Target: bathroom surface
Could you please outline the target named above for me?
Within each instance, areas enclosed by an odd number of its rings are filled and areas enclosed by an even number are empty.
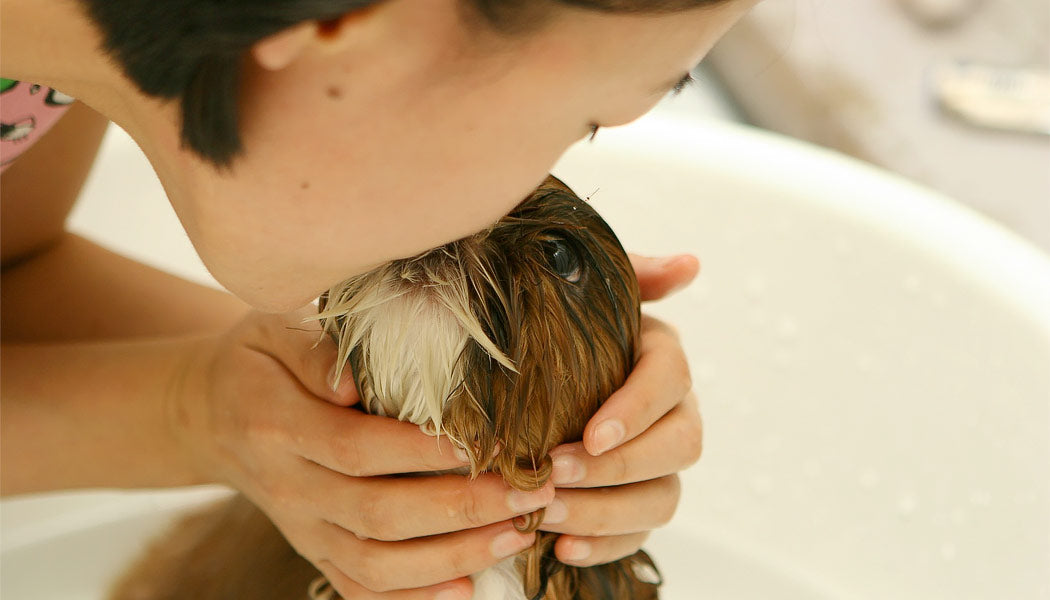
[[[705,264],[698,282],[670,299],[645,308],[680,327],[705,417],[705,456],[683,475],[683,499],[672,525],[655,533],[646,546],[664,573],[664,600],[795,600],[1050,598],[1050,306],[1050,263],[1045,254],[1001,226],[934,192],[836,154],[731,122],[734,110],[715,94],[698,92],[679,99],[629,127],[601,131],[595,143],[575,146],[554,171],[605,216],[630,251],[648,254],[690,251]],[[0,503],[0,598],[101,600],[111,577],[178,513],[229,493],[219,487],[131,493],[100,491],[7,499]],[[211,282],[180,228],[145,160],[123,132],[113,129],[71,221],[71,228],[118,251],[197,281]]]

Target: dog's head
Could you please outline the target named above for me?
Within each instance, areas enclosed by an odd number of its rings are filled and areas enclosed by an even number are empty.
[[[603,401],[622,385],[633,365],[640,323],[639,287],[629,260],[612,230],[592,208],[555,177],[549,177],[528,198],[487,230],[409,259],[397,260],[340,283],[322,296],[319,318],[338,344],[339,370],[346,364],[352,369],[364,409],[415,423],[430,433],[447,435],[470,459],[472,473],[495,471],[515,489],[536,490],[548,481],[552,468],[549,452],[558,444],[579,440],[587,422]],[[649,575],[655,568],[644,551],[608,565],[583,569],[566,568],[552,555],[556,534],[540,534],[532,548],[517,557],[525,592],[531,599],[603,598],[632,599],[655,598],[655,583]],[[543,516],[541,511],[531,514],[518,529],[534,530]]]
[[[549,450],[561,443],[580,439],[586,422],[604,400],[623,383],[633,363],[640,318],[638,285],[626,253],[604,219],[560,181],[551,176],[508,215],[484,231],[409,259],[397,260],[343,282],[326,292],[319,317],[338,343],[339,355],[351,367],[366,410],[411,421],[434,433],[444,433],[469,455],[473,472],[491,470],[500,473],[510,485],[525,490],[542,487],[550,474]]]

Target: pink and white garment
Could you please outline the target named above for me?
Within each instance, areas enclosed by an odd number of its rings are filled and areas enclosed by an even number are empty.
[[[15,80],[0,78],[0,172],[4,171],[14,160],[37,141],[65,112],[74,101],[73,98],[49,87]]]

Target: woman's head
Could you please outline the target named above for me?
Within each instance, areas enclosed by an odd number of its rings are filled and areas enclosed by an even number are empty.
[[[242,57],[260,40],[305,23],[333,24],[346,15],[366,11],[382,0],[228,0],[221,2],[202,0],[170,0],[163,2],[85,0],[91,16],[104,32],[107,49],[115,55],[130,78],[147,94],[179,100],[182,110],[182,141],[192,150],[218,165],[227,165],[241,149],[237,102]],[[723,0],[461,0],[462,18],[510,35],[520,35],[540,27],[552,14],[552,8],[558,4],[608,12],[666,12],[717,4]]]
[[[540,181],[563,151],[595,127],[625,124],[647,111],[693,66],[754,0],[301,0],[261,2],[185,0],[160,3],[90,0],[91,13],[128,74],[146,93],[180,99],[183,143],[192,151],[176,167],[162,172],[169,195],[195,246],[217,279],[248,302],[266,309],[285,309],[304,304],[335,282],[389,260],[410,255],[475,232],[504,215]],[[159,18],[157,4],[186,15],[159,14],[172,22],[172,39],[152,45],[135,20]],[[136,7],[124,17],[113,17],[113,11]],[[179,52],[198,60],[180,61]]]

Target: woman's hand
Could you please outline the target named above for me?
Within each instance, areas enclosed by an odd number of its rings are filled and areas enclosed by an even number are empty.
[[[457,475],[393,478],[383,475],[441,470],[465,466],[446,438],[427,437],[414,425],[345,408],[358,400],[350,373],[333,390],[329,383],[336,350],[314,321],[304,322],[308,311],[287,315],[251,314],[227,335],[210,340],[187,362],[173,396],[171,421],[202,470],[240,490],[266,513],[299,552],[321,570],[344,598],[432,599],[440,591],[449,591],[449,598],[469,598],[472,588],[467,577],[532,544],[535,534],[518,534],[509,519],[549,504],[555,495],[552,484],[532,494],[514,492],[496,476],[486,474],[473,481]]]
[[[558,488],[555,500],[547,510],[543,530],[562,533],[555,546],[556,556],[565,563],[582,566],[606,563],[634,553],[647,538],[650,530],[668,523],[674,513],[680,494],[678,472],[698,461],[702,446],[702,423],[685,355],[675,330],[659,320],[643,315],[638,360],[623,387],[611,396],[587,424],[583,442],[560,446],[551,452],[554,462],[553,482]],[[632,262],[639,280],[643,300],[656,300],[689,283],[699,271],[699,262],[692,256],[651,259],[632,255]]]

